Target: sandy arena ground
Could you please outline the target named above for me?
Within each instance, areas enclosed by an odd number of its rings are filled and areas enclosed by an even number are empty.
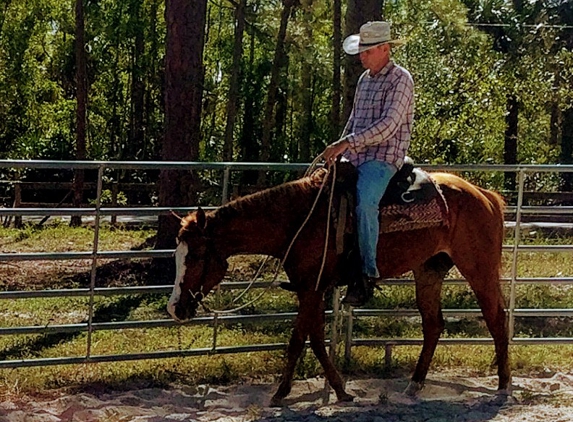
[[[328,405],[322,403],[324,380],[319,378],[296,382],[283,408],[267,407],[276,386],[271,384],[191,387],[175,385],[165,389],[153,388],[116,392],[93,391],[71,394],[62,390],[46,391],[40,396],[3,397],[0,406],[0,421],[20,422],[95,421],[109,422],[218,421],[225,422],[268,421],[296,421],[409,422],[424,421],[429,422],[528,421],[558,422],[573,421],[573,374],[556,373],[546,375],[542,378],[514,378],[512,396],[495,394],[496,377],[471,378],[459,376],[437,375],[430,377],[419,397],[411,398],[402,394],[408,379],[355,379],[347,382],[347,391],[356,396],[354,403],[337,404],[331,391]]]

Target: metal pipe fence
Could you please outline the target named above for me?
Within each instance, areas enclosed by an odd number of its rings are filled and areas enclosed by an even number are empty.
[[[33,261],[90,260],[90,288],[40,290],[0,291],[0,300],[83,297],[89,300],[88,320],[84,323],[32,326],[0,327],[0,335],[41,335],[57,333],[86,333],[86,355],[69,357],[0,360],[0,368],[6,368],[166,358],[261,351],[282,350],[287,346],[283,343],[224,346],[217,345],[217,329],[220,324],[235,323],[250,323],[293,320],[297,314],[292,312],[257,315],[215,315],[193,319],[188,325],[209,325],[213,327],[212,347],[122,354],[94,354],[92,348],[92,333],[104,330],[163,328],[181,326],[170,319],[109,322],[94,322],[94,297],[155,294],[170,294],[172,286],[152,286],[96,287],[98,265],[102,260],[164,258],[172,256],[173,250],[115,251],[99,251],[99,231],[104,217],[111,216],[157,217],[174,211],[183,213],[197,209],[193,207],[164,208],[160,207],[127,207],[111,208],[102,206],[102,189],[105,170],[212,170],[222,172],[220,204],[229,200],[232,173],[253,170],[300,172],[307,169],[308,164],[160,162],[63,161],[0,160],[0,169],[80,169],[97,171],[97,195],[93,206],[85,208],[0,208],[0,216],[86,216],[93,217],[94,237],[92,251],[52,253],[0,253],[0,263]],[[548,283],[554,285],[573,285],[573,276],[549,277],[518,277],[519,254],[523,253],[554,252],[572,252],[573,245],[525,245],[521,243],[522,219],[524,215],[570,215],[573,211],[571,206],[524,206],[523,199],[526,176],[531,173],[573,173],[573,166],[525,165],[455,165],[451,166],[420,166],[430,171],[443,170],[451,172],[512,172],[517,174],[517,203],[507,207],[506,212],[515,216],[515,220],[507,226],[513,229],[513,243],[504,246],[504,251],[512,254],[510,276],[500,280],[509,287],[509,301],[508,312],[512,344],[573,344],[573,338],[514,338],[515,317],[573,317],[573,309],[516,309],[516,290],[518,285]],[[391,338],[364,339],[354,338],[353,327],[355,319],[369,317],[418,317],[417,309],[390,310],[384,309],[340,309],[336,305],[333,311],[328,311],[327,317],[337,325],[331,328],[335,334],[343,324],[345,343],[345,356],[349,357],[353,346],[385,346],[388,361],[394,345],[420,345],[423,339]],[[440,341],[444,344],[488,344],[492,342],[490,338],[447,338]],[[479,309],[443,309],[445,317],[474,317],[482,314]],[[222,283],[222,289],[245,289],[249,282]],[[390,279],[386,285],[413,285],[413,279]],[[253,288],[269,288],[270,282],[255,282]],[[444,284],[464,284],[463,279],[447,279]],[[335,345],[338,341],[334,333],[330,341]]]

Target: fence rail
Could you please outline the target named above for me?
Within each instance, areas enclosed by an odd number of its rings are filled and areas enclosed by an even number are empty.
[[[0,300],[40,298],[85,297],[90,299],[89,319],[86,323],[37,326],[0,327],[0,335],[71,333],[88,332],[86,355],[69,357],[1,360],[0,368],[7,368],[178,357],[276,350],[284,349],[286,345],[282,343],[226,347],[217,345],[216,331],[219,324],[287,320],[295,318],[295,313],[277,313],[261,315],[215,315],[193,319],[190,324],[212,325],[214,330],[212,347],[125,354],[95,355],[91,353],[91,333],[96,331],[144,328],[167,328],[180,325],[169,319],[147,321],[93,322],[93,297],[98,296],[169,294],[173,286],[135,286],[104,288],[96,287],[97,265],[101,260],[163,258],[173,255],[171,250],[139,251],[98,251],[99,227],[103,216],[120,216],[155,217],[175,211],[185,213],[197,207],[162,208],[158,207],[101,207],[101,192],[104,170],[221,170],[221,203],[228,201],[231,172],[250,170],[281,171],[305,171],[308,164],[239,163],[136,162],[0,160],[0,168],[55,169],[89,169],[98,171],[97,196],[94,207],[78,208],[0,208],[0,216],[89,216],[94,218],[94,250],[85,252],[47,253],[0,253],[0,262],[51,260],[91,260],[90,288],[0,292]],[[514,231],[513,244],[504,245],[504,251],[511,253],[511,275],[500,280],[509,286],[510,294],[508,311],[513,344],[573,344],[573,338],[513,338],[515,317],[573,317],[573,309],[519,309],[514,306],[516,285],[548,283],[558,285],[573,284],[573,276],[553,277],[517,277],[517,265],[520,253],[557,252],[572,252],[573,245],[522,245],[520,237],[524,216],[547,215],[573,215],[573,206],[523,206],[525,174],[532,173],[573,173],[573,166],[499,165],[457,165],[453,166],[421,166],[428,170],[444,170],[456,172],[512,172],[517,174],[518,192],[516,205],[508,206],[506,213],[516,218],[507,226]],[[395,317],[418,317],[417,310],[354,309],[341,311],[337,310],[326,315],[334,322],[346,321],[346,356],[350,355],[353,346],[373,345],[386,346],[386,351],[391,354],[391,347],[398,345],[420,345],[423,339],[388,338],[372,339],[353,338],[352,326],[355,319],[374,316]],[[441,339],[442,344],[490,344],[490,338]],[[445,317],[481,315],[480,311],[475,309],[443,309]],[[245,289],[247,282],[222,283],[222,289]],[[394,285],[412,285],[412,280],[392,279],[385,282]],[[256,282],[254,288],[268,288],[270,283]],[[445,284],[462,284],[465,280],[449,279]]]

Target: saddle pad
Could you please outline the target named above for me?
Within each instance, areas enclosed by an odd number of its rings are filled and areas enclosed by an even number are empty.
[[[439,226],[447,224],[447,216],[448,212],[447,205],[441,191],[435,182],[434,184],[439,194],[427,202],[406,205],[400,204],[394,204],[382,207],[380,210],[380,233],[388,233],[398,231],[406,231]]]

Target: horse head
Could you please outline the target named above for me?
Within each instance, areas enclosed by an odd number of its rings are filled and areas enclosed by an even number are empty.
[[[177,237],[177,247],[175,251],[176,269],[176,277],[173,291],[167,306],[168,313],[177,321],[183,322],[194,317],[201,302],[210,291],[222,281],[228,266],[227,260],[217,253],[212,240],[208,234],[205,212],[200,208],[197,212],[193,213],[182,219],[181,228]]]

